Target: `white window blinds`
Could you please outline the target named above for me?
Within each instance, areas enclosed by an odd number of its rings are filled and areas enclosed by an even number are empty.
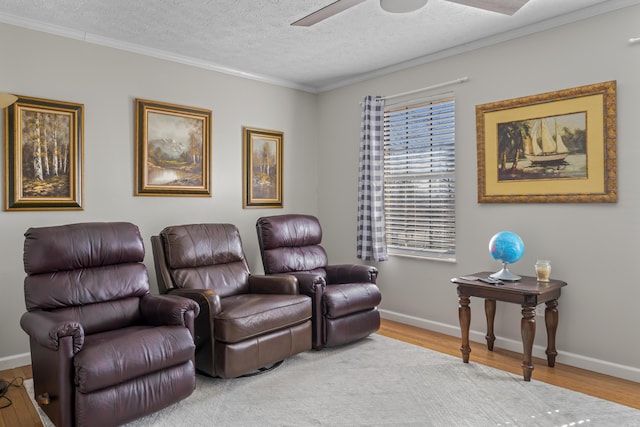
[[[454,261],[456,236],[455,215],[455,102],[452,96],[416,105],[398,107],[388,106],[384,113],[384,168],[386,236],[389,254],[405,255]]]

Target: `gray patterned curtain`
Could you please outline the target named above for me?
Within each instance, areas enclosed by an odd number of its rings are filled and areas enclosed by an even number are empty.
[[[364,260],[383,261],[388,259],[385,237],[383,174],[383,138],[384,100],[379,97],[366,96],[362,104],[359,171],[357,257]]]

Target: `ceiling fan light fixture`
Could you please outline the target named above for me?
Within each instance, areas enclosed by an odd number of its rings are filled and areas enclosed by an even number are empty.
[[[415,11],[423,7],[427,4],[428,0],[380,0],[380,7],[384,10],[391,13],[407,13]]]

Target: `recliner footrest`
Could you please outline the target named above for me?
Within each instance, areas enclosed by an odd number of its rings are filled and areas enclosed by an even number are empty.
[[[325,315],[329,318],[336,318],[377,307],[381,301],[381,294],[377,286],[371,283],[352,283],[348,284],[339,284],[326,286],[324,296],[324,300],[327,311]]]
[[[87,393],[114,385],[191,360],[195,346],[189,330],[183,327],[173,326],[162,326],[160,327],[131,327],[93,335],[88,338],[82,351],[77,354],[74,360],[75,370],[75,381],[80,392]]]

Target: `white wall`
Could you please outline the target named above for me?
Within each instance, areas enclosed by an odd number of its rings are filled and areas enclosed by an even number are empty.
[[[254,221],[260,216],[292,212],[317,213],[317,173],[315,136],[317,127],[315,95],[143,56],[0,24],[0,90],[27,96],[79,103],[85,105],[84,211],[0,212],[0,272],[0,369],[28,363],[28,338],[19,325],[20,316],[24,312],[22,252],[23,234],[28,227],[91,221],[131,221],[140,227],[147,249],[145,261],[152,277],[152,291],[157,292],[149,237],[168,225],[198,222],[230,222],[239,226],[247,257],[254,272],[262,273]],[[212,110],[212,197],[134,197],[134,98],[141,98]],[[242,125],[284,131],[284,209],[242,209]]]
[[[433,329],[453,335],[459,335],[456,288],[449,281],[450,277],[485,270],[495,271],[500,267],[490,257],[487,247],[491,236],[502,229],[517,232],[525,241],[525,256],[510,269],[519,274],[532,275],[536,258],[552,259],[552,276],[569,282],[559,301],[558,361],[640,381],[640,341],[638,337],[640,287],[637,277],[638,251],[636,247],[640,237],[640,168],[636,165],[640,156],[640,128],[638,124],[640,85],[640,44],[629,45],[628,38],[639,36],[640,6],[633,6],[615,12],[433,62],[319,95],[319,160],[320,164],[319,215],[323,224],[325,245],[332,260],[355,259],[359,103],[364,95],[392,95],[466,76],[469,82],[452,87],[456,97],[457,264],[394,257],[378,264],[385,317]],[[618,99],[618,175],[619,201],[615,204],[477,204],[475,105],[617,79]],[[520,308],[512,304],[499,303],[496,319],[497,346],[522,351],[519,326]],[[485,322],[481,300],[472,299],[472,340],[484,342]],[[535,354],[543,357],[546,338],[543,319],[538,317]]]

